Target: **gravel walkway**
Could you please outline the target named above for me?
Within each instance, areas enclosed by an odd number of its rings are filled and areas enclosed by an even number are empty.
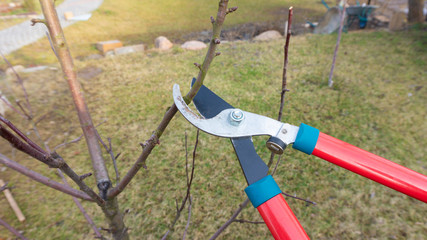
[[[46,37],[47,27],[43,24],[36,24],[35,26],[31,26],[31,21],[29,20],[25,22],[0,31],[0,51],[5,55],[10,53],[36,41],[41,38]],[[56,8],[61,22],[61,26],[64,28],[77,22],[78,21],[66,21],[64,18],[64,12],[72,12],[75,17],[80,15],[87,14],[95,10],[102,4],[103,0],[66,0]],[[38,18],[43,18],[43,16],[39,16]]]

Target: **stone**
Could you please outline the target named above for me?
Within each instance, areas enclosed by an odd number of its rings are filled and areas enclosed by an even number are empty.
[[[271,31],[267,31],[260,34],[252,39],[255,41],[263,41],[277,39],[281,38],[282,36],[278,31],[274,30],[269,30]]]
[[[64,15],[65,20],[67,20],[67,21],[72,19],[74,16],[72,12],[65,12]]]
[[[198,50],[206,48],[207,46],[206,44],[200,41],[196,41],[192,40],[194,41],[188,41],[181,45],[181,46],[183,49],[192,50]]]
[[[167,37],[162,36],[155,38],[155,48],[161,50],[167,50],[173,47],[173,43],[166,38]]]
[[[5,72],[7,76],[14,76],[15,74],[13,70],[14,69],[17,73],[21,72],[26,68],[21,65],[16,65],[12,67],[14,68],[12,69],[11,67],[7,68],[6,72]]]
[[[48,69],[48,66],[36,66],[38,67],[33,67],[27,68],[22,70],[22,72],[26,73],[30,73],[40,71],[47,69]]]
[[[117,55],[130,54],[128,53],[143,52],[144,50],[144,45],[142,44],[138,44],[140,45],[135,45],[122,47],[114,49],[114,53]]]
[[[101,51],[105,56],[107,52],[123,46],[122,42],[121,42],[118,40],[112,40],[108,41],[105,41],[96,43],[96,48],[100,51]]]
[[[377,21],[384,23],[389,23],[390,21],[390,20],[387,16],[381,15],[378,15],[374,16],[374,19]]]
[[[0,92],[0,114],[1,116],[5,116],[5,114],[9,109],[8,103],[9,105],[10,103],[6,97],[6,96],[3,95],[1,91]]]
[[[394,31],[402,30],[405,28],[407,16],[404,12],[400,11],[396,11],[398,12],[394,12],[389,23],[389,30]]]
[[[113,50],[111,50],[104,53],[105,58],[106,57],[115,56],[115,54]]]

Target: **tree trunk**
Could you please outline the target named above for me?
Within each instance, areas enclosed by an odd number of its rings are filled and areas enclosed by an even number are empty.
[[[420,23],[424,22],[423,8],[424,6],[424,0],[408,0],[408,10],[409,8],[408,15],[408,22],[411,23]]]
[[[89,151],[98,186],[102,196],[106,202],[105,206],[101,206],[105,216],[108,221],[110,230],[115,240],[125,240],[129,239],[128,233],[123,220],[123,215],[120,211],[116,197],[107,199],[107,192],[111,185],[110,181],[96,133],[96,131],[82,93],[80,83],[78,82],[71,55],[63,32],[60,23],[54,4],[54,0],[39,0],[42,7],[43,14],[46,20],[45,23],[49,31],[54,49],[62,68],[65,78],[68,83],[78,115],[81,127],[83,131]]]

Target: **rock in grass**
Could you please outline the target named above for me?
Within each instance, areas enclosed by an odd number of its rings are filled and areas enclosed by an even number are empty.
[[[192,50],[198,50],[206,48],[207,46],[206,44],[200,41],[196,41],[192,40],[194,41],[188,41],[181,45],[181,46],[183,49]]]
[[[96,43],[96,48],[100,51],[101,51],[105,56],[107,52],[123,46],[122,42],[121,42],[118,40],[112,40],[108,41],[105,41]]]
[[[115,56],[116,55],[120,55],[132,53],[139,52],[143,52],[144,50],[144,45],[142,44],[138,44],[140,45],[135,45],[122,47],[114,49]]]
[[[270,30],[265,32],[264,32],[260,34],[253,39],[255,41],[263,41],[277,39],[282,37],[282,36],[278,31],[274,30]]]
[[[0,114],[1,116],[5,116],[5,114],[9,109],[8,103],[9,105],[10,103],[6,97],[6,96],[3,95],[1,91],[0,92]]]
[[[172,48],[173,44],[172,42],[167,39],[167,38],[163,36],[160,36],[155,39],[155,48],[161,50],[167,50],[171,48]]]
[[[12,70],[12,67],[11,67],[7,68],[5,74],[6,72],[6,76],[14,76],[15,74],[13,70],[18,73],[23,71],[26,68],[21,65],[15,65],[15,67],[14,65]]]

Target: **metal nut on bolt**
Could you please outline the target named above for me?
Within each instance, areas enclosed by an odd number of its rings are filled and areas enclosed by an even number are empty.
[[[238,109],[234,110],[230,113],[230,123],[234,125],[240,124],[244,119],[244,115],[243,111],[242,111]]]

